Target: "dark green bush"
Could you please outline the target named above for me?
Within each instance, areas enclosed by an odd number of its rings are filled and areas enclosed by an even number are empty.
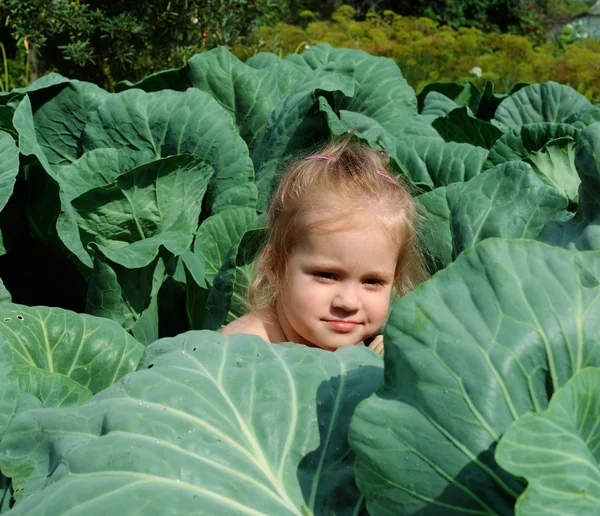
[[[279,20],[283,15],[282,4],[275,0],[158,0],[153,2],[92,0],[77,0],[54,2],[43,0],[4,0],[1,8],[12,37],[29,48],[28,68],[31,80],[49,71],[57,71],[66,76],[96,83],[111,90],[117,80],[138,79],[160,69],[179,66],[195,53],[221,45],[227,46],[245,44],[245,38],[259,26]]]

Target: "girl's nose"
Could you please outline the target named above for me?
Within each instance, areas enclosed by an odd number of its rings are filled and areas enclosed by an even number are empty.
[[[340,284],[339,288],[335,294],[332,303],[332,307],[342,309],[346,311],[357,311],[360,307],[360,298],[356,289],[354,286]]]

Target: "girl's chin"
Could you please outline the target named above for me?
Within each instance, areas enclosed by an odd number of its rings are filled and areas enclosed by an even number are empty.
[[[362,343],[366,335],[364,331],[338,332],[328,328],[327,331],[315,331],[306,337],[298,332],[296,332],[297,343],[306,345],[306,346],[330,351],[334,351],[339,348],[347,346],[356,345]],[[358,328],[354,328],[356,331]]]
[[[308,346],[322,349],[330,351],[334,351],[339,348],[349,346],[356,345],[362,342],[362,339],[356,342],[353,340],[349,341],[348,339],[339,338],[337,339],[328,339],[320,341],[313,343],[307,344]],[[340,337],[344,337],[341,334]]]

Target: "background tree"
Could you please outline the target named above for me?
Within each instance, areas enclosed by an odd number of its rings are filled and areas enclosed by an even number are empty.
[[[157,0],[150,2],[127,0],[2,0],[0,4],[0,15],[15,41],[26,47],[29,81],[37,78],[38,74],[53,70],[65,75],[97,83],[110,90],[117,81],[124,79],[136,80],[154,71],[180,65],[195,53],[215,46],[240,44],[257,26],[279,21],[284,13],[281,3],[275,0]]]
[[[7,67],[10,80],[3,81],[0,90],[22,85],[49,71],[57,71],[67,76],[94,82],[109,90],[120,80],[127,79],[135,81],[155,71],[182,66],[193,54],[221,45],[244,50],[235,54],[247,56],[274,46],[256,35],[258,26],[272,26],[281,20],[305,27],[309,22],[330,20],[340,6],[346,4],[355,11],[354,19],[361,22],[370,13],[389,10],[404,16],[428,17],[439,25],[447,25],[452,28],[471,27],[487,32],[504,32],[526,35],[539,44],[545,38],[546,28],[584,12],[594,0],[431,0],[420,2],[405,0],[157,0],[150,2],[120,0],[0,0],[0,37],[10,58]]]
[[[454,28],[463,27],[473,27],[488,31],[527,33],[536,30],[538,12],[535,4],[527,0],[431,0],[420,2],[409,0],[290,0],[289,10],[293,21],[298,21],[300,12],[304,10],[312,11],[322,19],[327,19],[344,3],[356,9],[357,19],[363,19],[368,12],[390,10],[404,16],[426,16],[441,24]]]

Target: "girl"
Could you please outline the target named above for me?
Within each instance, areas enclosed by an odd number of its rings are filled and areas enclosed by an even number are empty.
[[[427,276],[423,260],[417,245],[414,227],[416,207],[406,186],[385,171],[390,160],[385,154],[358,143],[347,140],[331,143],[316,154],[290,164],[275,191],[267,215],[268,240],[256,262],[248,296],[249,312],[220,330],[222,334],[248,333],[257,335],[271,343],[292,342],[333,351],[345,345],[362,345],[363,340],[375,334],[384,325],[393,291],[402,296]],[[383,353],[383,342],[380,336],[369,347],[379,353]]]

